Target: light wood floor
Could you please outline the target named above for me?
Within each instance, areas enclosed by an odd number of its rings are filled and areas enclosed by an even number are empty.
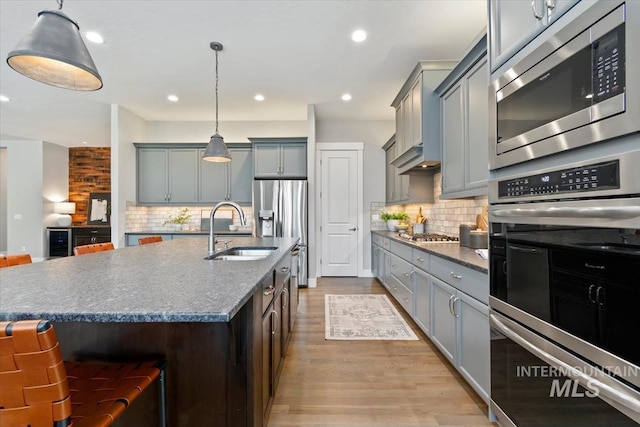
[[[487,419],[487,406],[467,384],[405,313],[396,305],[419,337],[420,341],[327,341],[324,337],[324,294],[379,294],[387,291],[374,279],[340,278],[321,278],[317,288],[301,289],[298,318],[284,364],[268,425],[270,427],[315,426],[494,426]]]

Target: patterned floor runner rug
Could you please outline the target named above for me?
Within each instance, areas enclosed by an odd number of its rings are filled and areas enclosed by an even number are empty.
[[[325,295],[325,339],[330,340],[419,340],[411,328],[392,304],[386,295],[378,295],[368,294],[366,295]]]

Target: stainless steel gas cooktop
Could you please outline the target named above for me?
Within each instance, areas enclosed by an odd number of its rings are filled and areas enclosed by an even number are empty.
[[[412,234],[404,232],[399,233],[399,237],[408,240],[418,243],[459,243],[459,238],[456,236],[450,236],[442,234],[436,233],[416,233]]]

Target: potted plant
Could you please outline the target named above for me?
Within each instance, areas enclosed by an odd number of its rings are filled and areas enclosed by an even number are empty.
[[[170,212],[168,216],[169,218],[163,222],[163,226],[168,225],[173,225],[177,230],[184,228],[184,226],[191,217],[192,215],[187,207],[181,209],[176,212]]]
[[[388,231],[396,231],[397,227],[404,225],[408,226],[409,215],[403,211],[397,212],[383,212],[381,216],[382,220],[386,221]]]

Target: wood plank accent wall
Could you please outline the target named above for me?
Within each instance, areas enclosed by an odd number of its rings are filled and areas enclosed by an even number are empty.
[[[110,169],[110,147],[76,147],[74,148],[69,148],[69,201],[76,203],[76,212],[72,217],[74,226],[82,226],[87,225],[88,203],[90,193],[95,192],[111,192]]]

